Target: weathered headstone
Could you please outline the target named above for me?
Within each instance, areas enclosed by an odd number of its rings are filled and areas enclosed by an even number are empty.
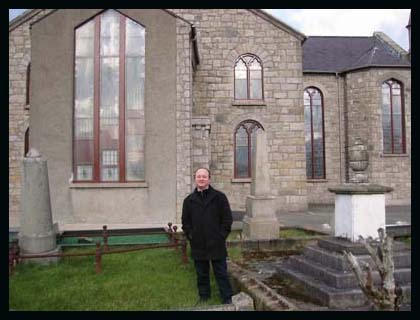
[[[47,160],[41,156],[37,150],[31,149],[23,160],[23,182],[22,205],[22,210],[19,235],[19,245],[21,253],[25,255],[38,254],[50,254],[58,251],[52,218],[47,165]],[[43,263],[57,260],[55,259],[31,259],[29,260]]]
[[[275,212],[276,197],[271,195],[270,184],[270,180],[268,166],[268,154],[266,133],[263,131],[258,132],[256,137],[255,154],[252,164],[252,174],[251,195],[247,196],[246,201],[246,214],[243,221],[243,227],[244,237],[247,239],[269,239],[278,238],[279,234],[279,224]]]

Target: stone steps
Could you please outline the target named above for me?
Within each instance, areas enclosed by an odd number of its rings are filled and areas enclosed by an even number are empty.
[[[372,259],[368,254],[363,244],[351,242],[343,239],[329,238],[320,238],[316,244],[310,244],[306,246],[301,255],[290,256],[288,259],[281,262],[275,267],[279,275],[289,279],[301,285],[305,290],[304,294],[314,301],[331,308],[343,309],[362,306],[367,302],[365,295],[361,290],[357,280],[346,257],[344,256],[343,251],[348,251],[353,253],[359,262],[368,262],[372,267],[372,274],[375,285],[380,284],[381,279]],[[394,242],[393,250],[394,264],[394,276],[395,282],[403,289],[403,303],[411,303],[411,251],[409,247],[401,242]]]
[[[303,273],[297,270],[295,266],[290,261],[286,261],[278,265],[276,269],[279,275],[288,278],[297,283],[305,289],[305,293],[310,300],[330,308],[343,309],[362,306],[366,304],[367,300],[363,292],[358,288],[343,288],[339,289],[327,285],[323,282],[312,276]],[[403,303],[411,303],[411,284],[401,285],[403,292]]]
[[[336,252],[332,252],[325,249],[321,247],[314,245],[308,245],[304,250],[303,255],[309,260],[323,265],[335,270],[340,271],[352,271],[351,266],[346,257]],[[405,251],[397,252],[399,251],[393,253],[394,262],[394,266],[396,269],[401,268],[411,268],[411,251]],[[373,259],[368,255],[358,255],[356,257],[360,264],[367,263],[375,270],[375,265]]]
[[[353,288],[357,288],[358,284],[357,280],[352,270],[342,271],[338,271],[316,262],[309,260],[304,256],[293,256],[289,258],[290,264],[298,271],[300,272],[316,278],[322,281],[327,285],[338,289]],[[411,283],[411,268],[399,268],[394,271],[394,276],[396,283],[401,284]],[[380,279],[379,272],[373,269],[372,272],[373,279],[375,284],[380,284]]]
[[[347,251],[352,253],[355,255],[367,255],[368,253],[366,249],[362,243],[357,243],[347,241],[349,240],[332,237],[324,238],[318,240],[317,246],[331,252],[335,252],[341,255],[343,251]],[[393,252],[401,252],[406,251],[410,252],[410,247],[403,242],[395,241],[393,244]],[[374,248],[375,243],[371,244]]]

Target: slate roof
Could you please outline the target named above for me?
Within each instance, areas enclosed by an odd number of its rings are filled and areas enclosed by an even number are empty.
[[[410,62],[397,50],[379,36],[374,35],[369,37],[352,37],[330,36],[310,36],[303,44],[303,72],[325,72],[329,73],[342,72],[366,67],[381,66],[395,66],[411,67]]]

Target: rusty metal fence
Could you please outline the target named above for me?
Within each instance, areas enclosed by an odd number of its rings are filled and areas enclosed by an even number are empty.
[[[115,249],[111,250],[108,241],[110,235],[110,231],[105,224],[102,231],[103,247],[98,240],[96,243],[94,252],[80,253],[66,253],[44,254],[37,254],[25,255],[20,252],[17,238],[13,240],[9,249],[9,275],[13,275],[16,265],[25,259],[27,259],[69,257],[84,256],[95,256],[95,272],[98,274],[102,272],[102,256],[106,254],[111,254],[124,253],[144,250],[148,249],[165,248],[174,248],[174,250],[181,252],[182,261],[183,265],[188,263],[187,250],[187,242],[183,232],[177,232],[177,226],[168,222],[168,226],[163,228],[163,232],[168,236],[169,243],[165,244],[154,244],[135,246],[125,249]],[[85,234],[82,236],[92,236],[89,234]]]

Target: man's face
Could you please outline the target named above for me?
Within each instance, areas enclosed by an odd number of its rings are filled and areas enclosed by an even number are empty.
[[[203,169],[200,169],[196,172],[195,177],[195,181],[197,188],[202,190],[207,188],[210,183],[210,178],[207,170]]]

